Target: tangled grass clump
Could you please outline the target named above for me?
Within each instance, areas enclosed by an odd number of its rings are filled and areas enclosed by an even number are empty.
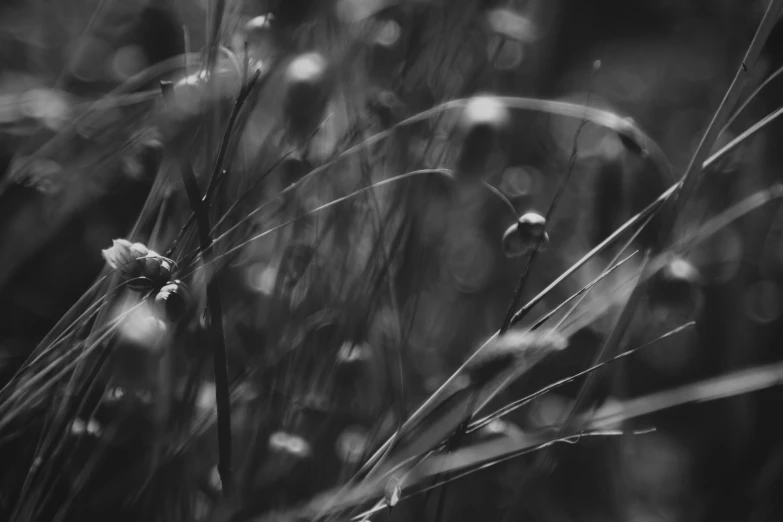
[[[419,513],[438,522],[461,500],[448,490],[499,469],[512,474],[525,454],[524,480],[502,482],[499,471],[481,493],[499,512],[559,460],[551,447],[596,438],[644,439],[650,431],[632,421],[676,406],[731,397],[781,384],[780,362],[613,402],[600,397],[598,376],[692,330],[705,317],[705,280],[691,254],[736,221],[783,197],[782,186],[770,183],[699,217],[688,210],[707,191],[704,173],[779,115],[779,110],[715,152],[716,139],[746,106],[738,104],[783,4],[772,0],[731,86],[680,176],[659,145],[630,118],[594,104],[509,95],[481,80],[511,67],[517,47],[536,41],[534,23],[510,7],[493,7],[487,2],[370,2],[335,1],[262,2],[264,10],[221,0],[209,3],[203,54],[190,52],[140,71],[103,97],[82,106],[78,115],[10,174],[28,180],[34,160],[61,161],[80,176],[56,178],[55,214],[64,221],[83,201],[101,197],[102,188],[83,192],[73,184],[112,176],[146,178],[149,191],[129,233],[102,252],[107,265],[87,291],[29,353],[0,392],[0,517],[4,520],[367,520]],[[608,168],[619,156],[669,187],[614,219],[620,223],[594,244],[589,241],[586,173]],[[531,170],[506,168],[522,156],[519,129],[540,119],[574,131],[552,139],[547,177],[533,181]],[[521,386],[550,360],[583,360],[583,332],[600,334],[589,363],[530,392]],[[113,109],[135,116],[108,121],[117,136],[98,154],[68,150],[85,137],[77,128],[91,120],[102,134],[99,116]],[[546,398],[584,378],[568,404],[549,408]],[[598,136],[597,159],[580,157],[581,144]]]

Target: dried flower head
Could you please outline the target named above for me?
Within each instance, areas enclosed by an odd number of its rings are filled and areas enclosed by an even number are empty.
[[[549,242],[549,236],[545,230],[546,222],[544,217],[534,212],[529,212],[520,217],[516,223],[510,226],[503,235],[502,244],[504,252],[507,257],[518,257],[526,254],[533,250],[538,246],[539,250],[545,250]]]
[[[291,61],[285,72],[286,94],[284,100],[284,111],[288,132],[293,142],[299,145],[303,145],[310,134],[316,130],[322,119],[329,97],[329,85],[327,73],[327,62],[323,56],[318,53],[313,52],[299,55]]]
[[[169,282],[159,290],[155,298],[155,303],[161,316],[173,323],[179,322],[183,317],[187,309],[189,298],[189,292],[186,284],[178,280]]]
[[[459,124],[459,132],[463,138],[455,171],[458,180],[468,183],[482,181],[488,174],[487,170],[490,158],[498,143],[498,139],[510,124],[510,115],[507,107],[493,97],[487,96],[477,96],[468,101],[463,111]]]
[[[312,167],[307,160],[302,157],[300,153],[294,152],[281,160],[279,167],[282,183],[285,188],[297,182],[309,172]]]
[[[124,239],[114,239],[112,247],[101,251],[108,264],[120,274],[131,289],[139,291],[147,291],[165,284],[170,278],[174,262],[149,249],[143,243],[133,243]]]
[[[274,28],[274,17],[271,13],[251,18],[244,27],[243,34],[244,40],[247,44],[251,59],[260,60],[268,60],[276,52],[277,44],[277,40]]]

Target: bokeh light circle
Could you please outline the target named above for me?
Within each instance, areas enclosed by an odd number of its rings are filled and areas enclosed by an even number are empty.
[[[494,261],[493,249],[485,236],[475,229],[457,231],[449,235],[443,253],[443,264],[454,284],[460,291],[468,293],[480,291],[488,285],[491,277]]]
[[[347,428],[341,433],[336,442],[336,450],[337,454],[344,463],[355,464],[359,462],[364,454],[367,447],[368,440],[366,432],[361,426],[352,426]]]
[[[310,444],[300,436],[282,431],[274,432],[270,437],[269,442],[270,449],[302,458],[310,455],[311,451]]]
[[[529,165],[523,166],[514,166],[507,168],[503,173],[499,189],[508,197],[513,198],[531,195],[537,192],[542,176],[539,170],[533,166]]]
[[[112,76],[119,81],[124,81],[143,70],[147,65],[147,58],[142,48],[135,45],[128,45],[122,47],[115,52],[110,62],[110,71]]]
[[[392,20],[388,20],[379,24],[375,33],[374,38],[374,42],[385,47],[392,47],[399,41],[401,34],[401,29],[399,24]]]
[[[744,297],[744,309],[747,316],[753,321],[759,323],[770,323],[780,318],[782,305],[780,287],[772,281],[767,280],[763,280],[755,283],[745,290]]]

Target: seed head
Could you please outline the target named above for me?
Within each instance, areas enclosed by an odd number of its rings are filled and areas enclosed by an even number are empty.
[[[281,160],[279,168],[281,173],[282,186],[287,187],[301,179],[311,169],[311,165],[298,153],[294,152]]]
[[[187,119],[199,114],[205,103],[213,104],[222,99],[233,98],[241,86],[241,75],[232,62],[227,59],[218,61],[212,75],[214,84],[210,85],[210,75],[203,71],[197,72],[180,79],[172,85],[168,106],[171,117],[177,120]]]
[[[141,243],[132,243],[124,239],[113,240],[113,247],[102,251],[103,256],[109,265],[119,273],[127,283],[128,287],[137,291],[145,291],[160,286],[170,279],[174,262],[149,249]]]
[[[179,322],[185,314],[189,301],[189,293],[186,284],[178,280],[169,282],[159,290],[155,298],[155,303],[161,316],[173,323]]]
[[[549,242],[549,237],[545,229],[546,225],[546,221],[544,217],[534,212],[529,212],[520,217],[516,223],[508,228],[504,234],[502,242],[504,252],[507,257],[517,257],[525,255],[536,248],[537,244],[540,250],[545,250]]]
[[[528,212],[519,218],[518,222],[520,230],[523,234],[532,236],[536,238],[541,237],[545,231],[546,221],[544,217],[537,213],[533,212]]]
[[[252,18],[244,27],[243,35],[252,59],[265,61],[274,53],[277,46],[273,25],[274,19],[274,15],[268,14]]]
[[[508,127],[510,122],[509,110],[501,103],[493,97],[478,96],[472,99],[466,104],[459,123],[458,130],[462,137],[462,141],[457,162],[456,171],[458,180],[467,183],[474,183],[483,180],[487,175],[487,169],[490,157],[496,147],[498,139]]]
[[[260,36],[264,37],[267,34],[272,30],[272,23],[275,16],[269,14],[258,16],[253,18],[246,23],[244,30],[247,40],[250,41],[253,37]]]
[[[669,261],[653,278],[651,282],[649,297],[652,308],[658,312],[673,312],[679,316],[690,317],[700,309],[703,300],[702,291],[702,279],[698,270],[687,260],[678,256],[674,256]]]
[[[324,57],[318,53],[313,52],[300,55],[291,61],[285,73],[286,92],[284,102],[284,111],[288,131],[293,141],[302,146],[309,135],[316,130],[322,119],[329,97],[329,88],[327,74],[327,63]]]

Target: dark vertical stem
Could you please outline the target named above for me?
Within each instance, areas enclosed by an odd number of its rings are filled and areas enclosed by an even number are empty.
[[[206,289],[207,305],[209,316],[209,339],[212,346],[214,370],[219,454],[218,470],[221,480],[224,495],[228,497],[233,489],[231,462],[232,458],[231,417],[228,384],[227,365],[222,308],[217,277],[208,271]],[[204,270],[211,271],[213,254],[207,203],[202,200],[192,168],[188,160],[184,159],[180,166],[180,173],[195,216],[204,266]]]
[[[184,154],[179,167],[180,173],[196,222],[203,264],[203,268],[206,272],[206,293],[209,318],[209,342],[212,346],[215,386],[219,455],[218,470],[224,495],[228,497],[233,489],[232,464],[231,418],[224,329],[222,320],[223,315],[219,289],[212,262],[214,255],[211,248],[213,242],[209,219],[209,202],[202,198],[192,166]],[[161,82],[161,90],[165,101],[172,95],[172,84],[168,82]],[[219,171],[221,165],[215,165],[215,171]],[[228,127],[226,132],[230,132],[232,127]]]
[[[260,70],[256,70],[250,80],[242,86],[233,107],[224,131],[211,174],[203,201],[208,205],[213,194],[219,181],[229,147],[230,140],[235,126],[241,111],[247,99],[253,90],[260,77]]]
[[[230,162],[228,150],[230,143],[230,139],[233,134],[242,109],[251,93],[253,92],[259,80],[261,72],[258,69],[242,87],[233,106],[229,119],[226,125],[208,183],[205,195],[198,198],[204,202],[209,209],[209,202],[218,184],[222,178],[223,165]],[[194,223],[196,219],[195,210],[181,229],[169,248],[166,252],[166,257],[171,257],[181,239]],[[241,133],[242,126],[240,125],[239,129]],[[170,85],[165,87],[170,90]]]

